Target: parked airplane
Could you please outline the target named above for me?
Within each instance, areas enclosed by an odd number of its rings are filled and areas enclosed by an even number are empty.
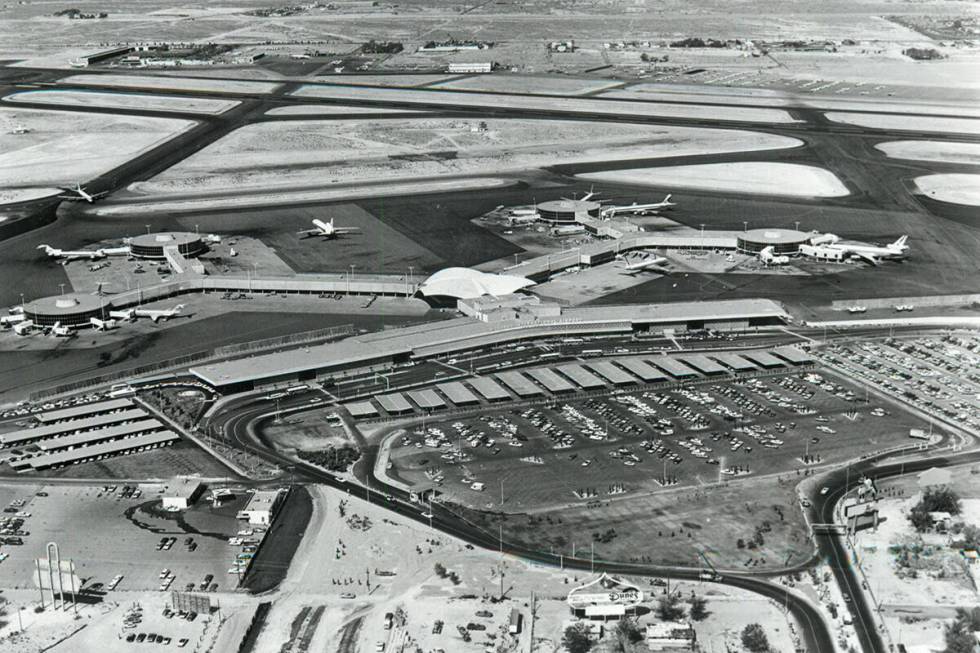
[[[639,204],[635,202],[631,205],[615,206],[604,207],[601,212],[602,218],[610,218],[620,213],[630,213],[644,215],[658,212],[661,210],[675,207],[676,203],[670,202],[672,195],[668,194],[661,202],[644,204]]]
[[[120,320],[133,321],[140,317],[149,318],[155,323],[161,320],[166,320],[175,317],[181,313],[185,305],[179,304],[170,309],[147,309],[139,308],[114,311],[109,312],[109,317]]]
[[[305,236],[318,236],[330,239],[335,238],[339,235],[359,232],[360,228],[350,227],[336,227],[332,217],[329,223],[317,219],[311,220],[315,228],[298,232],[298,235]]]
[[[785,255],[776,255],[773,246],[764,247],[759,254],[759,258],[762,263],[767,266],[774,265],[785,265],[789,263],[789,257]]]
[[[848,256],[859,258],[876,265],[883,260],[896,260],[906,258],[909,247],[907,243],[908,235],[903,235],[894,242],[885,246],[864,245],[848,243],[838,241],[825,244],[824,247],[844,252]]]
[[[76,183],[75,187],[57,187],[69,193],[75,193],[72,195],[59,195],[58,198],[70,201],[85,201],[89,203],[92,203],[108,194],[107,191],[92,194],[88,192],[78,183]]]
[[[864,313],[867,311],[867,307],[862,305],[857,305],[846,308],[848,312],[853,314],[860,313]]]
[[[645,252],[635,256],[621,255],[616,257],[624,263],[622,269],[624,274],[635,275],[642,272],[652,272],[665,275],[671,272],[663,266],[668,264],[668,259],[664,257],[651,257]]]
[[[904,312],[909,311],[909,312],[914,310],[914,305],[907,304],[905,305],[897,305],[894,307],[896,312]]]
[[[46,244],[37,245],[37,249],[43,249],[47,255],[53,258],[63,258],[68,261],[82,259],[95,260],[114,255],[128,255],[130,251],[129,247],[107,248],[102,248],[95,250],[64,250],[52,247]]]

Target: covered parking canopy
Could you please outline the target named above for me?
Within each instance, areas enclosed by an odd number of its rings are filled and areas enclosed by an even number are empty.
[[[361,418],[377,416],[379,413],[375,406],[370,401],[366,401],[362,402],[354,402],[343,405],[350,413],[354,418]]]
[[[447,407],[445,402],[432,388],[418,391],[410,391],[408,394],[412,401],[422,408],[428,410],[432,410]]]
[[[556,394],[573,391],[576,388],[571,383],[548,368],[531,369],[526,372],[529,376],[542,385],[550,392]]]
[[[762,367],[768,369],[781,367],[785,366],[785,361],[782,360],[765,351],[751,351],[742,354],[744,357],[756,363]]]
[[[697,374],[694,370],[669,357],[664,356],[652,359],[647,359],[649,362],[663,370],[673,377],[678,379],[695,377]]]
[[[520,372],[512,371],[496,373],[496,378],[512,390],[516,394],[521,397],[529,397],[539,395],[543,395],[544,391],[538,386],[524,376]]]
[[[627,385],[636,383],[637,379],[614,365],[608,361],[601,361],[593,363],[587,363],[586,366],[615,385]]]
[[[728,371],[718,363],[703,355],[697,354],[681,356],[680,359],[681,361],[705,375],[722,375]]]
[[[772,353],[779,357],[784,359],[796,365],[802,365],[814,362],[814,357],[798,348],[793,346],[784,346],[773,349]]]
[[[733,353],[719,353],[717,354],[710,354],[712,358],[718,361],[723,365],[733,371],[740,372],[753,370],[757,368],[755,364]]]
[[[377,396],[376,399],[383,409],[390,414],[400,414],[414,411],[412,407],[401,393],[393,393],[391,394]]]
[[[475,404],[479,402],[479,398],[461,383],[457,381],[438,384],[437,388],[454,404],[458,406]]]
[[[511,398],[508,392],[499,384],[491,378],[487,377],[475,377],[468,380],[469,383],[473,388],[479,394],[489,401],[503,401]]]
[[[581,388],[586,389],[591,389],[604,387],[606,383],[580,365],[574,364],[568,364],[556,368],[556,371],[570,379]]]
[[[666,380],[668,378],[666,374],[643,361],[643,360],[635,358],[622,358],[615,361],[616,363],[647,383]]]

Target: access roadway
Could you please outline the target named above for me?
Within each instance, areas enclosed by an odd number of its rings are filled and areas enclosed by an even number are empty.
[[[412,502],[407,493],[369,476],[370,470],[377,452],[377,447],[367,447],[357,466],[364,485],[352,485],[317,467],[283,456],[261,442],[259,432],[262,422],[272,418],[276,410],[284,411],[309,405],[310,399],[315,397],[311,394],[292,397],[278,406],[261,398],[246,399],[237,404],[228,404],[212,423],[222,429],[229,443],[290,471],[291,475],[327,485],[342,491],[346,491],[399,515],[428,525],[432,528],[484,549],[546,566],[594,572],[598,571],[635,576],[669,578],[701,582],[702,570],[684,567],[650,565],[569,557],[535,550],[506,541],[498,534],[488,533],[437,502],[427,508],[430,516],[423,515],[419,505]],[[832,635],[817,608],[807,600],[788,592],[784,587],[754,575],[725,572],[716,582],[756,593],[786,606],[802,629],[801,635],[808,652],[833,651]]]
[[[309,402],[322,396],[312,392],[291,397],[277,405],[260,396],[229,402],[212,422],[225,436],[230,443],[279,466],[291,470],[291,474],[358,495],[370,502],[482,548],[549,566],[581,570],[700,581],[701,569],[573,558],[535,550],[505,541],[501,534],[488,533],[438,502],[422,509],[403,491],[379,480],[372,475],[378,447],[361,441],[364,454],[354,469],[360,485],[349,483],[324,470],[279,454],[264,442],[261,435],[262,424],[273,417],[276,411],[296,411],[315,407]],[[828,563],[854,617],[854,625],[864,653],[886,653],[888,649],[876,627],[874,616],[841,536],[823,533],[814,535],[818,554],[793,567],[751,573],[723,571],[720,580],[713,581],[754,592],[787,606],[803,629],[802,636],[808,652],[833,651],[833,637],[819,610],[810,603],[766,578],[804,570],[822,560]],[[937,467],[980,462],[980,450],[899,463],[882,463],[882,457],[868,459],[831,473],[825,477],[826,493],[814,492],[809,513],[811,523],[833,523],[836,504],[867,477],[877,480]]]

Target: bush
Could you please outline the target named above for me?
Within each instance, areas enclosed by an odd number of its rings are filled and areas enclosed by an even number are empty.
[[[350,446],[343,446],[341,447],[328,447],[326,450],[309,452],[305,451],[298,451],[297,454],[300,459],[314,464],[324,468],[330,471],[341,472],[346,471],[360,456],[360,452],[356,447]]]
[[[664,621],[676,621],[684,617],[685,613],[685,609],[680,605],[680,597],[674,593],[660,598],[656,610],[657,617]]]
[[[961,503],[957,494],[950,487],[942,486],[927,489],[918,503],[911,509],[909,518],[917,532],[925,532],[931,527],[932,523],[929,513],[934,512],[946,512],[956,516],[961,510]]]
[[[592,642],[588,630],[588,626],[582,622],[568,627],[563,634],[562,645],[569,653],[586,653],[592,648]]]
[[[708,617],[708,613],[706,609],[707,601],[702,597],[692,595],[690,602],[690,616],[693,621],[701,621]]]
[[[741,637],[742,645],[747,649],[753,653],[766,653],[769,649],[768,639],[762,626],[757,623],[747,625],[743,630]]]

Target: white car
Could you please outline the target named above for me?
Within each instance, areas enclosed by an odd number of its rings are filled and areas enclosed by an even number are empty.
[[[825,486],[820,490],[820,494],[823,495],[827,495],[829,492],[830,488],[826,486]]]

